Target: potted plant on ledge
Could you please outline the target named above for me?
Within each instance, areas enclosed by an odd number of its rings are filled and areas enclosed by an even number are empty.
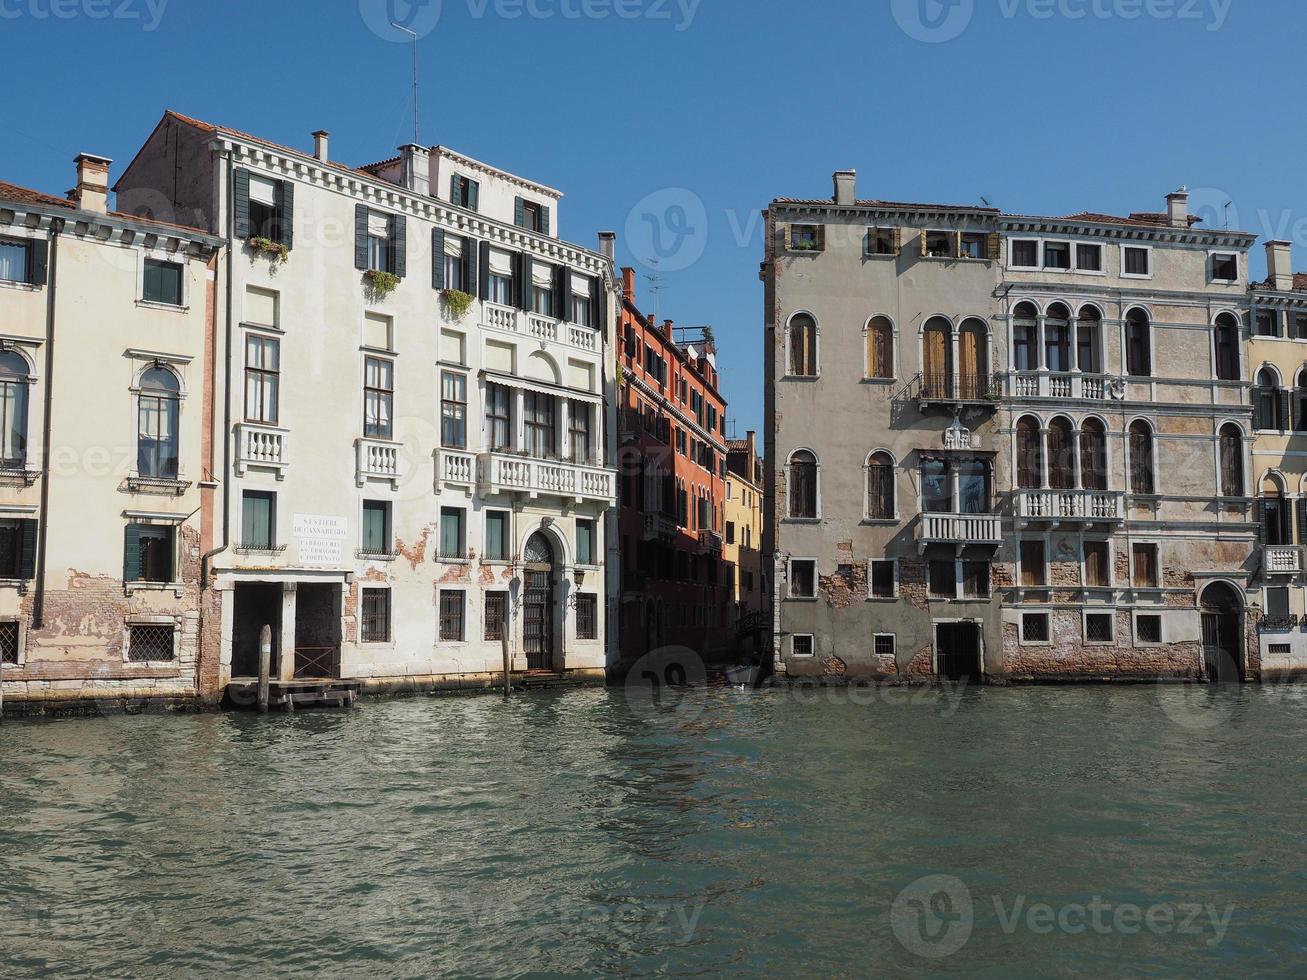
[[[261,236],[254,236],[247,241],[246,245],[258,255],[266,256],[272,259],[274,265],[287,260],[289,253],[289,247],[284,243],[275,241],[269,238]]]
[[[445,309],[452,319],[461,320],[467,313],[474,299],[472,295],[459,289],[447,288],[441,291],[441,296]]]
[[[394,273],[382,270],[370,269],[364,272],[363,277],[369,289],[377,299],[383,299],[387,296],[396,288],[400,281],[399,277]]]

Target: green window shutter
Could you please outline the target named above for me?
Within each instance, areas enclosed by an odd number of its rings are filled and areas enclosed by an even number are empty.
[[[516,253],[515,263],[516,267],[514,278],[515,282],[516,306],[525,311],[531,311],[533,290],[532,271],[533,264],[530,256],[525,253]]]
[[[1251,389],[1251,393],[1254,415],[1253,426],[1254,430],[1261,430],[1266,428],[1266,421],[1263,417],[1264,413],[1262,408],[1263,404],[1263,389],[1259,386],[1255,386]]]
[[[1286,389],[1281,389],[1276,392],[1278,405],[1278,415],[1275,428],[1280,431],[1285,431],[1291,428],[1290,413],[1290,394]]]
[[[461,288],[470,295],[474,296],[478,294],[478,264],[477,244],[475,239],[468,237],[463,239],[463,271],[464,281]]]
[[[515,213],[514,222],[517,227],[526,227],[525,206],[525,202],[523,198],[519,197],[515,197]]]
[[[293,247],[294,203],[294,184],[288,180],[279,181],[278,208],[280,221],[281,241],[288,249]]]
[[[176,536],[177,528],[168,526],[165,539],[167,550],[166,554],[167,560],[167,580],[171,582],[179,578],[177,567],[177,543]]]
[[[1267,508],[1265,499],[1259,499],[1257,502],[1257,520],[1259,528],[1259,539],[1261,544],[1264,545],[1268,542],[1268,519]]]
[[[478,279],[478,290],[477,294],[481,300],[488,300],[490,295],[490,274],[489,267],[490,243],[482,240],[479,244]]]
[[[355,227],[356,232],[355,249],[355,264],[357,269],[365,271],[368,269],[368,223],[369,211],[365,204],[356,204]]]
[[[124,572],[124,582],[133,582],[140,580],[140,543],[139,526],[135,524],[127,524],[125,531]]]
[[[590,277],[591,288],[590,292],[592,325],[602,331],[605,341],[607,340],[607,309],[602,275],[597,277]]]
[[[1297,502],[1297,540],[1300,545],[1307,544],[1307,498],[1300,498]]]
[[[553,284],[554,300],[554,317],[561,320],[569,320],[571,316],[571,276],[570,269],[563,264],[555,268]]]
[[[469,180],[469,190],[468,209],[474,211],[479,211],[479,182]]]
[[[459,175],[455,174],[451,174],[450,181],[450,201],[456,205],[462,205],[463,203],[460,198],[459,191]]]
[[[249,205],[249,194],[250,174],[248,170],[239,167],[234,174],[233,204],[234,220],[234,233],[236,238],[242,242],[251,236]]]
[[[447,285],[451,288],[456,288],[458,284],[445,284],[445,233],[443,229],[437,227],[432,229],[432,281],[433,289],[443,290]]]
[[[402,215],[395,215],[390,219],[392,262],[392,271],[397,277],[403,279],[406,275],[406,217]]]
[[[551,236],[551,208],[542,205],[540,208],[540,220],[541,226],[538,230],[545,236]]]
[[[29,270],[28,277],[30,285],[43,286],[47,284],[47,274],[49,243],[48,239],[33,239],[29,245]]]
[[[21,539],[20,578],[27,581],[35,579],[35,572],[37,545],[38,521],[31,519],[21,520]]]

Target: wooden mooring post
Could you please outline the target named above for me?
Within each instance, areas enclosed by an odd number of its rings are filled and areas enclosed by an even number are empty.
[[[270,677],[271,663],[272,633],[270,625],[264,625],[260,634],[258,692],[258,712],[265,715],[269,709]]]

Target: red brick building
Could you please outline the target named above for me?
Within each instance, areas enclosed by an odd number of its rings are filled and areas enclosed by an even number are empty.
[[[733,634],[733,570],[723,560],[726,489],[725,401],[719,393],[715,351],[710,333],[697,343],[677,343],[671,320],[660,325],[635,305],[635,272],[624,268],[624,295],[618,341],[620,366],[619,413],[622,571],[619,630],[620,658],[627,663],[661,646],[684,645],[708,658],[729,653]]]

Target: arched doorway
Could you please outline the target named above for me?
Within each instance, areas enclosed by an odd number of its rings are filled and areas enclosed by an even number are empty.
[[[1242,681],[1243,605],[1239,596],[1229,584],[1218,582],[1210,585],[1203,591],[1201,604],[1204,668],[1208,680],[1214,683],[1238,683]]]
[[[527,540],[524,553],[524,596],[523,639],[528,671],[554,671],[554,616],[555,584],[553,548],[544,534],[537,532]]]

